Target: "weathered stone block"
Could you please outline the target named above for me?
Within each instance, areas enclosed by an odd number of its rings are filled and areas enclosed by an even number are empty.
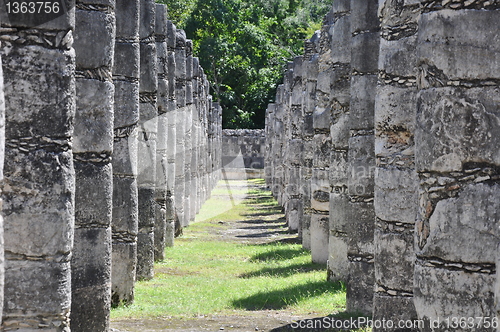
[[[352,92],[350,100],[350,129],[354,130],[357,129],[363,129],[374,128],[374,114],[376,94],[376,88],[378,79],[377,75],[354,75],[351,79],[351,90]]]
[[[133,126],[137,124],[139,119],[139,98],[138,100],[139,92],[139,88],[137,83],[132,83],[124,81],[114,80],[115,92],[114,100],[120,102],[115,102],[114,109],[114,127],[126,129],[125,127]],[[129,130],[137,130],[132,128]],[[127,134],[126,131],[123,135]]]
[[[494,294],[493,285],[495,281],[495,275],[484,273],[472,273],[468,271],[459,270],[451,270],[434,266],[423,266],[416,263],[414,278],[415,285],[414,292],[414,302],[419,318],[425,320],[425,328],[421,331],[445,331],[449,330],[446,323],[446,318],[451,325],[452,317],[495,317],[494,306],[493,302]],[[430,321],[436,322],[439,318],[440,327],[430,329]],[[483,325],[483,331],[492,331],[495,329],[485,329]],[[460,304],[457,306],[457,299],[460,299]]]
[[[111,152],[113,148],[113,105],[114,87],[111,82],[104,82],[92,79],[79,78],[76,80],[77,86],[76,97],[77,111],[75,117],[74,142],[73,149],[75,153],[96,153]]]
[[[139,38],[142,40],[153,36],[155,29],[155,24],[156,12],[155,14],[156,5],[154,0],[140,0],[140,7],[139,34]]]
[[[130,59],[139,59],[140,53],[140,48],[139,43],[121,42],[117,41],[115,44],[115,51],[113,69],[113,75],[121,75],[130,78],[138,78],[140,70],[139,69],[139,61],[130,61]],[[115,106],[122,106],[119,104]],[[116,86],[115,89],[119,89]]]
[[[57,256],[63,253],[70,253],[73,239],[74,208],[73,204],[74,186],[74,171],[71,153],[47,151],[40,149],[25,154],[13,149],[6,149],[4,169],[6,177],[6,183],[3,189],[4,201],[3,211],[6,216],[4,225],[5,235],[5,248],[13,254],[32,256]],[[10,279],[10,274],[6,274]]]
[[[107,331],[109,327],[110,298],[111,276],[111,230],[109,227],[105,228],[77,228],[75,231],[75,239],[73,253],[74,257],[78,257],[78,262],[72,262],[72,302],[71,325],[72,330],[86,330],[92,327],[92,331]],[[82,306],[86,309],[81,311]]]
[[[113,272],[112,275],[112,302],[114,306],[122,304],[129,304],[133,302],[134,298],[134,285],[136,278],[137,250],[137,242],[113,242],[112,261]]]
[[[374,227],[375,215],[373,207],[373,203],[356,202],[356,203],[351,202],[348,207],[346,214],[348,226],[349,247],[348,251],[349,255],[358,256],[373,256],[374,252],[374,246],[373,242],[374,236]]]
[[[4,85],[7,106],[12,112],[6,111],[6,121],[10,124],[6,128],[6,137],[18,138],[35,136],[42,137],[69,137],[73,129],[74,105],[74,50],[63,51],[55,49],[48,49],[38,46],[14,47],[3,41],[2,57],[4,81],[9,83]],[[51,89],[47,89],[47,85],[40,82],[50,82]],[[33,125],[26,125],[27,121]]]
[[[497,243],[500,236],[496,221],[499,217],[500,204],[494,198],[500,196],[500,185],[479,183],[475,184],[462,185],[462,190],[457,197],[440,200],[435,206],[429,219],[429,235],[425,240],[426,244],[418,252],[418,256],[437,257],[446,261],[470,263],[494,263],[496,258]],[[464,248],[457,252],[456,248]]]
[[[111,68],[113,63],[114,51],[115,22],[114,15],[101,11],[91,11],[76,9],[76,25],[78,30],[74,37],[74,48],[77,55],[76,62],[78,70],[89,69],[95,69],[103,67]],[[99,45],[102,47],[95,47]],[[80,33],[84,31],[86,33]]]
[[[329,167],[329,181],[331,187],[346,187],[348,179],[347,177],[348,167],[347,155],[347,151],[343,150],[338,151],[333,149],[331,152],[331,161]]]
[[[374,241],[375,249],[375,277],[376,283],[392,290],[405,291],[409,293],[413,292],[413,276],[415,256],[413,248],[414,243],[412,232],[396,232],[384,231],[376,228]]]
[[[140,78],[141,76],[140,85],[140,92],[147,92],[156,93],[157,89],[157,66],[156,43],[146,43],[140,42]]]
[[[417,208],[417,198],[418,178],[417,174],[414,170],[408,169],[404,170],[396,168],[382,168],[378,167],[375,172],[375,195],[374,206],[377,217],[383,220],[406,223],[415,223]]]
[[[115,176],[113,180],[113,208],[112,212],[113,220],[112,226],[113,232],[117,234],[113,239],[120,234],[125,234],[129,241],[134,241],[138,231],[137,225],[138,215],[138,198],[137,179],[130,177],[119,177]]]
[[[489,78],[500,79],[500,65],[493,65],[500,63],[500,38],[497,25],[499,14],[494,10],[465,10],[461,11],[449,10],[443,10],[422,15],[418,37],[418,49],[419,61],[437,70],[437,74],[442,75],[445,80],[461,79],[468,80],[484,80]],[[465,20],[472,24],[462,24]]]
[[[374,135],[367,135],[365,136],[357,136],[349,138],[349,145],[348,158],[349,162],[348,181],[348,190],[350,195],[363,196],[368,196],[373,195],[374,189],[374,173],[375,169],[374,142]]]
[[[382,328],[377,329],[374,326],[373,331],[399,331],[412,332],[423,331],[417,327],[419,323],[415,312],[415,308],[412,297],[388,296],[382,295],[375,293],[373,300],[373,317],[379,317],[387,322],[390,320],[394,325],[394,329]],[[405,325],[399,326],[400,321]],[[417,324],[413,323],[418,322]]]
[[[367,32],[358,34],[352,37],[351,51],[351,66],[353,70],[362,73],[375,73],[378,69],[379,40],[379,32]],[[357,29],[352,22],[352,18],[353,14],[351,14],[351,29]],[[363,2],[361,1],[353,1],[356,2]]]
[[[362,261],[353,262],[351,261],[349,265],[349,276],[346,285],[346,311],[371,316],[373,309],[373,292],[374,282],[373,263]]]
[[[329,253],[329,220],[328,215],[313,214],[311,215],[310,234],[310,240],[312,260],[315,263],[319,263],[326,264],[328,259]]]
[[[500,116],[500,89],[496,87],[468,88],[448,88],[432,89],[421,91],[418,99],[417,122],[415,135],[416,147],[416,165],[418,171],[427,171],[449,172],[461,170],[464,163],[471,162],[489,162],[495,164],[500,164],[500,151],[498,147],[500,143],[500,124],[498,120]],[[427,149],[430,145],[433,149]]]
[[[350,63],[351,59],[351,52],[350,45],[351,39],[350,16],[346,15],[338,18],[332,28],[331,56],[332,62],[335,63],[342,63],[346,64]]]
[[[400,76],[398,80],[393,82],[410,83],[415,83],[413,82],[405,81],[410,77],[416,77],[417,73],[416,69],[417,59],[417,49],[416,45],[418,36],[414,35],[405,38],[394,40],[387,40],[381,37],[380,42],[379,68],[389,75],[398,76]]]
[[[115,10],[116,18],[116,38],[130,39],[131,36],[138,37],[139,27],[138,23],[139,21],[139,0],[135,0],[133,1],[121,1],[117,2]]]
[[[379,25],[378,10],[378,0],[369,0],[361,1],[351,0],[350,8],[351,10],[351,23],[353,32],[362,32],[376,29]]]

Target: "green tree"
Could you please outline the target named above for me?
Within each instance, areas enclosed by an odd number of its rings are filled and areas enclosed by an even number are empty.
[[[170,18],[181,28],[185,29],[187,35],[193,42],[194,49],[211,83],[211,92],[215,100],[219,101],[223,108],[223,127],[228,128],[264,128],[265,110],[268,103],[273,101],[277,86],[282,80],[283,71],[287,62],[297,55],[302,53],[303,41],[320,27],[322,19],[331,6],[331,0],[177,0],[160,0],[169,6]]]

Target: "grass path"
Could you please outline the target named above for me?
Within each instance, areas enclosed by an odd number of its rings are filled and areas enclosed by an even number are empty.
[[[311,263],[310,253],[302,249],[295,234],[288,234],[280,208],[265,188],[262,180],[221,182],[200,212],[195,223],[185,229],[182,237],[176,239],[175,247],[166,249],[166,260],[155,265],[155,279],[148,281],[138,282],[136,286],[136,299],[133,305],[112,310],[112,327],[122,331],[221,331],[242,331],[271,330],[300,319],[325,316],[345,310],[345,290],[343,284],[326,282],[325,266]]]

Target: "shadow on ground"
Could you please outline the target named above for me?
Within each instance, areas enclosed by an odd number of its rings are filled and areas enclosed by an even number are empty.
[[[357,331],[372,331],[367,329],[367,321],[372,318],[356,314],[346,312],[338,313],[338,314],[295,321],[286,325],[272,329],[268,332],[286,332],[303,331],[312,332]]]
[[[326,281],[316,281],[298,285],[279,290],[271,291],[263,291],[250,296],[233,301],[232,303],[234,307],[246,310],[279,310],[298,303],[306,299],[322,295],[322,294],[334,292],[342,292],[346,290],[343,284],[339,282],[333,283]]]

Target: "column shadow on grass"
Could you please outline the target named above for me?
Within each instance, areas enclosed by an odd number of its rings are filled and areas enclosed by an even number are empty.
[[[345,288],[343,284],[339,282],[335,283],[324,281],[318,281],[297,285],[280,290],[259,292],[253,295],[243,298],[235,300],[232,303],[234,307],[251,311],[264,310],[279,310],[298,303],[309,298],[320,296],[326,293],[337,292],[344,292]]]

